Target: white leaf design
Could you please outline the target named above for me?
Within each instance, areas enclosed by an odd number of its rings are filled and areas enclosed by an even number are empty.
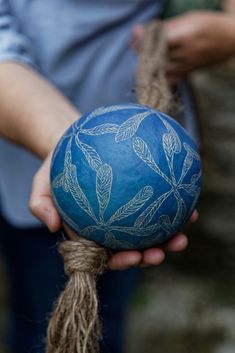
[[[70,138],[67,145],[65,155],[64,163],[63,180],[63,189],[65,192],[69,192],[68,177],[69,169],[70,171],[70,166],[72,162],[71,152],[72,138]]]
[[[163,178],[171,185],[172,185],[172,183],[170,179],[164,174],[156,164],[150,151],[148,146],[145,141],[138,137],[135,137],[133,140],[133,148],[138,157],[145,163],[153,170]]]
[[[141,228],[144,229],[147,233],[149,235],[153,234],[158,231],[161,227],[159,222],[156,223],[150,226],[145,227],[147,228]]]
[[[188,153],[192,155],[193,158],[199,161],[200,161],[200,156],[198,152],[191,147],[186,143],[184,141],[183,145],[185,149]]]
[[[168,133],[163,135],[163,147],[164,151],[167,161],[169,169],[173,184],[176,185],[176,181],[175,177],[173,161],[174,159],[174,139],[172,134],[170,133]]]
[[[193,163],[193,156],[189,153],[187,151],[186,157],[185,157],[183,165],[181,174],[180,178],[178,182],[178,184],[180,184],[188,172],[191,168]]]
[[[174,154],[180,153],[181,151],[181,142],[175,130],[164,118],[160,117],[161,120],[166,128],[168,132],[168,133],[163,135],[163,145],[164,151],[168,164],[172,180],[173,185],[177,185],[175,177],[173,161],[174,161]]]
[[[99,155],[94,148],[84,143],[79,140],[77,134],[75,138],[76,139],[76,143],[77,145],[83,153],[90,166],[93,170],[97,172],[97,171],[102,164],[103,164],[101,159]]]
[[[54,179],[52,183],[52,188],[58,188],[63,187],[63,173],[61,173],[57,175]]]
[[[191,183],[194,184],[199,180],[201,176],[201,172],[200,172],[197,174],[192,175],[191,179]]]
[[[91,207],[87,198],[83,192],[80,186],[77,178],[76,167],[75,165],[71,164],[70,163],[69,169],[67,172],[68,178],[67,182],[69,187],[70,192],[78,206],[84,210],[96,223],[97,219]]]
[[[197,196],[199,189],[198,187],[192,184],[181,184],[179,187],[179,188],[184,190],[193,197]]]
[[[119,127],[117,124],[105,123],[106,124],[102,124],[89,129],[83,129],[79,132],[88,135],[100,135],[110,133],[117,133]]]
[[[132,227],[118,226],[111,226],[112,231],[117,231],[125,233],[136,236],[145,237],[143,236],[148,236],[153,234],[158,230],[160,229],[160,225],[161,224],[157,223],[156,224],[149,226],[145,228]]]
[[[193,162],[194,159],[199,161],[200,159],[200,155],[186,143],[184,142],[183,144],[185,149],[187,152],[183,165],[181,174],[180,178],[178,182],[178,185],[182,182],[184,178],[190,169],[191,169]],[[193,183],[194,175],[191,179],[192,184]],[[198,178],[200,178],[201,174],[200,175],[199,173]],[[198,176],[194,177],[197,178],[197,177]],[[197,179],[194,180],[197,181]]]
[[[160,216],[158,221],[161,227],[164,230],[168,233],[171,233],[173,229],[170,219],[168,215],[164,215]]]
[[[181,142],[178,136],[178,135],[174,129],[164,118],[160,117],[161,120],[165,126],[168,131],[169,135],[170,143],[170,149],[173,151],[170,153],[180,153],[181,151]]]
[[[112,179],[113,177],[112,172],[112,168],[107,164],[102,164],[97,171],[96,180],[96,191],[99,204],[99,208],[100,220],[103,221],[104,217],[104,213],[109,203],[112,185]]]
[[[121,110],[134,109],[138,109],[143,110],[143,106],[130,104],[124,104],[120,105],[116,105],[105,107],[106,106],[100,107],[94,110],[87,116],[85,120],[80,126],[81,127],[82,127],[95,117],[102,115],[107,113],[114,112]]]
[[[170,157],[168,158],[171,158],[175,152],[175,141],[172,134],[168,133],[163,135],[163,147],[166,155]]]
[[[169,191],[161,196],[147,207],[141,214],[137,219],[134,224],[135,228],[136,227],[142,228],[147,226],[151,221],[153,217],[157,211],[163,203],[172,192],[172,190]]]
[[[68,145],[72,146],[71,145],[71,142],[74,134],[75,132],[75,128],[73,124],[63,135],[60,139],[55,149],[52,157],[51,164],[53,164],[55,159],[57,156],[65,139],[69,138]]]
[[[69,192],[68,179],[68,172],[70,168],[71,160],[71,151],[72,137],[70,137],[66,147],[64,162],[64,169],[62,173],[56,176],[53,182],[52,186],[56,188],[61,187],[62,187],[65,192]]]
[[[98,226],[89,226],[81,230],[80,234],[85,237],[88,238],[90,237],[91,233],[95,231],[100,229],[100,227]]]
[[[126,241],[117,239],[111,231],[105,233],[105,245],[111,248],[115,248],[114,249],[118,247],[121,248],[129,249],[133,248],[133,245],[130,243]]]
[[[191,215],[196,206],[199,196],[199,191],[198,193],[194,199],[192,203],[191,207],[188,213],[188,216]]]
[[[134,136],[134,135],[138,129],[138,128],[140,124],[147,116],[151,114],[150,112],[142,112],[144,113],[140,113],[133,116],[127,120],[120,126],[118,131],[115,137],[115,141],[118,142],[126,140]]]
[[[151,231],[146,230],[146,228],[129,227],[121,226],[111,226],[112,231],[118,231],[124,233],[125,233],[136,236],[145,236],[151,233],[149,232]]]
[[[177,211],[173,221],[172,224],[173,225],[175,229],[177,229],[179,225],[183,222],[186,215],[187,210],[185,204],[178,191],[176,189],[174,192],[174,195],[177,201]]]
[[[127,217],[133,214],[139,210],[149,199],[153,194],[153,188],[150,186],[145,186],[126,204],[118,209],[112,216],[107,223],[109,224]]]

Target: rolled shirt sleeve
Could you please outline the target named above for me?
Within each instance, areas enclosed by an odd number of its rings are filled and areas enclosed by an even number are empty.
[[[20,30],[17,20],[13,14],[11,10],[10,5],[8,0],[0,0],[0,62],[7,61],[15,61],[20,62],[26,64],[35,68],[36,67],[30,47],[30,41]]]

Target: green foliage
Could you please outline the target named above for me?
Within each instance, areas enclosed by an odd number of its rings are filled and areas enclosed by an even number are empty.
[[[194,10],[219,10],[221,7],[221,0],[169,0],[164,13],[163,17],[166,18],[179,15],[185,12],[191,11]]]

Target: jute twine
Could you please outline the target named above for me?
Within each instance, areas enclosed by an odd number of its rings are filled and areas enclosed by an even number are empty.
[[[137,99],[140,104],[146,105],[152,108],[157,109],[164,113],[169,114],[171,111],[174,101],[172,92],[166,78],[165,71],[167,59],[167,46],[166,39],[162,23],[161,21],[154,21],[145,27],[145,33],[140,45],[139,65],[138,63],[136,82],[137,84]]]
[[[68,277],[68,282],[66,287],[60,296],[56,304],[49,323],[47,339],[47,353],[99,353],[99,341],[101,332],[98,315],[98,304],[96,286],[97,277],[102,274],[106,267],[109,255],[107,250],[93,242],[76,236],[76,241],[72,240],[66,240],[59,245],[59,251],[64,259],[65,271]],[[145,105],[155,108],[167,113],[171,105],[172,99],[171,93],[165,78],[165,67],[167,51],[164,33],[160,22],[155,22],[146,26],[146,30],[143,38],[140,52],[139,65],[137,75],[137,94],[139,103]]]
[[[98,316],[98,303],[96,289],[96,280],[98,275],[102,274],[106,266],[108,258],[107,250],[99,246],[94,242],[78,237],[77,241],[67,240],[63,242],[59,245],[59,253],[63,256],[66,273],[69,279],[66,287],[60,296],[56,305],[48,327],[47,348],[47,353],[97,353],[99,349],[100,326]]]

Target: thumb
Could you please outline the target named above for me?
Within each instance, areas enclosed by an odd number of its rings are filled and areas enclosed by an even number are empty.
[[[29,208],[32,214],[42,221],[48,227],[51,232],[56,232],[61,228],[62,224],[60,217],[55,207],[51,196],[50,185],[49,170],[50,172],[50,162],[51,158],[47,158],[43,163],[41,167],[38,171],[34,177],[32,185],[32,190],[30,199],[29,204]]]

